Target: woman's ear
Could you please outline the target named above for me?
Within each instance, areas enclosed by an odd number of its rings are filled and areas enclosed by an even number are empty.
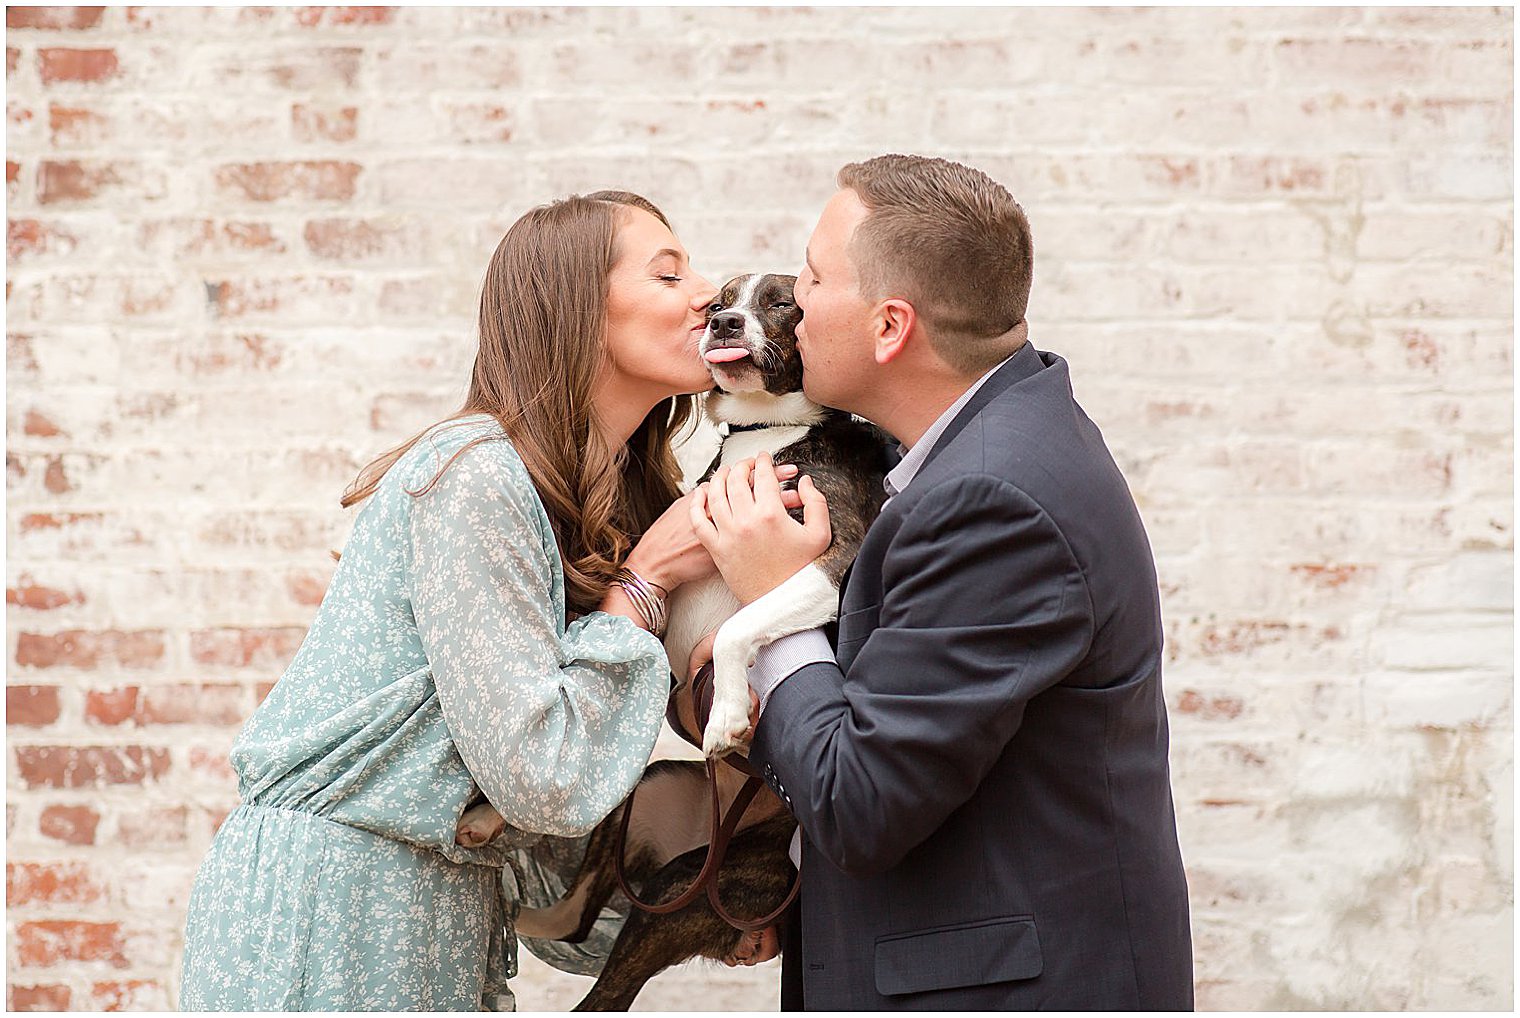
[[[902,354],[916,324],[916,311],[908,301],[898,298],[892,298],[882,302],[877,308],[873,324],[873,331],[875,339],[875,359],[878,364],[887,364]]]

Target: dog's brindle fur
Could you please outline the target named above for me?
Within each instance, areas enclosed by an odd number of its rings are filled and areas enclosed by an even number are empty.
[[[637,786],[625,855],[625,875],[641,899],[656,904],[672,900],[688,887],[702,869],[712,828],[705,764],[695,760],[662,760],[651,763]],[[881,481],[886,469],[884,433],[843,413],[807,404],[807,432],[771,454],[778,463],[797,463],[824,494],[830,506],[832,543],[816,564],[837,589],[884,497]],[[724,960],[738,951],[743,935],[718,917],[702,894],[687,906],[664,916],[632,909],[596,982],[575,1010],[626,1010],[648,980],[663,969],[698,956]],[[790,302],[795,277],[774,275],[758,278],[743,275],[727,283],[709,310],[709,318],[748,292],[765,336],[743,368],[713,366],[719,389],[709,401],[709,412],[772,406],[784,397],[799,407],[802,371],[794,330],[801,315]],[[716,877],[724,908],[740,918],[767,914],[782,904],[794,876],[787,850],[795,824],[776,796],[763,786],[740,824]],[[604,905],[618,889],[612,862],[625,803],[612,812],[591,834],[582,864],[565,899],[547,908],[521,912],[517,919],[517,931],[527,937],[583,942]],[[461,823],[461,841],[480,843],[500,832],[501,820],[488,805],[471,810]],[[689,694],[687,659],[673,660],[682,677],[674,692],[681,720],[689,733],[700,734]],[[719,797],[725,812],[744,781],[734,768],[719,766]],[[721,450],[703,477],[708,478],[726,460]],[[770,417],[768,424],[794,424]]]

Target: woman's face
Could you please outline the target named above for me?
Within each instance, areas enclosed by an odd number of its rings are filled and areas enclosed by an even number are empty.
[[[708,391],[714,381],[697,349],[706,324],[706,309],[717,289],[690,266],[684,248],[666,226],[645,210],[623,206],[617,234],[617,258],[610,275],[607,308],[607,345],[618,388],[654,397],[650,405],[670,396]]]

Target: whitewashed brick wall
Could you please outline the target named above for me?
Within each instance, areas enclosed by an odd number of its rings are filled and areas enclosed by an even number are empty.
[[[1191,892],[1201,1008],[1506,1009],[1512,1005],[1513,87],[1510,9],[765,9],[7,8],[7,970],[12,1008],[149,1009],[174,1005],[187,886],[217,824],[236,799],[225,749],[301,641],[353,518],[336,501],[362,462],[458,406],[473,354],[473,312],[485,264],[505,227],[530,205],[573,191],[626,186],[661,204],[707,276],[794,268],[839,164],[889,150],[940,155],[976,164],[1006,184],[1030,212],[1038,256],[1031,315],[1035,342],[1070,359],[1078,397],[1103,429],[1136,494],[1156,548],[1165,605],[1176,802]],[[775,964],[747,973],[693,966],[659,978],[642,1007],[774,1007]],[[585,984],[527,962],[517,990],[523,1008],[567,1007]]]

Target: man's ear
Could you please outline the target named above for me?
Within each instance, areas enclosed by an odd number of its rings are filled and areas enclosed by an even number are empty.
[[[916,327],[916,312],[910,302],[899,298],[892,298],[882,302],[876,310],[873,326],[875,341],[874,357],[878,364],[887,364],[902,354]]]

